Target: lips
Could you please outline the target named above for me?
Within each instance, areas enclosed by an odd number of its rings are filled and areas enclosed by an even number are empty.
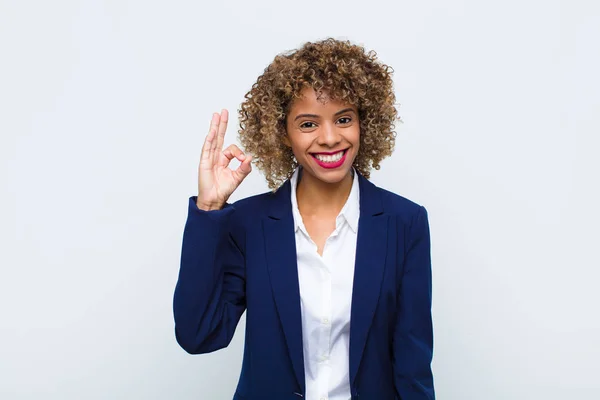
[[[318,165],[324,168],[328,169],[337,168],[341,166],[345,161],[348,149],[344,149],[332,152],[328,152],[310,153],[313,158]]]

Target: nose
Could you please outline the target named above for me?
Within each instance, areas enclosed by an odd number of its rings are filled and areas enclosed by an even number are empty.
[[[325,146],[333,148],[341,142],[342,137],[339,131],[339,128],[335,126],[335,123],[327,122],[322,125],[319,133],[318,142],[319,145]]]

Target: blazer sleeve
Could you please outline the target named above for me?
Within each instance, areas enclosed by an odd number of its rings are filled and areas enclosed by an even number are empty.
[[[427,210],[421,206],[412,220],[407,240],[401,284],[398,294],[398,309],[393,340],[393,360],[394,376],[397,400],[435,400],[433,378],[431,366],[433,354],[433,332],[431,311],[432,299],[432,275],[431,268],[430,235]]]
[[[188,214],[183,234],[180,267],[173,299],[173,307],[176,340],[183,349],[191,354],[208,353],[228,346],[234,334],[238,322],[246,307],[245,296],[245,259],[243,249],[243,234],[236,230],[238,240],[234,238],[235,207],[228,204],[221,210],[208,211],[200,210],[196,205],[196,196],[191,196],[188,205]]]

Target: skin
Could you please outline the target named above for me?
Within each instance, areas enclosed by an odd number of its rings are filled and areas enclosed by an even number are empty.
[[[322,255],[326,240],[335,228],[335,219],[348,198],[352,185],[351,167],[359,151],[360,137],[360,127],[357,106],[328,99],[325,92],[320,102],[313,88],[305,88],[302,92],[302,97],[292,104],[286,119],[287,136],[283,140],[284,144],[290,147],[299,164],[303,166],[303,174],[297,188],[298,207],[304,224],[311,238],[317,246],[318,253]],[[198,172],[198,193],[197,204],[198,208],[207,211],[221,209],[229,197],[251,171],[251,156],[247,156],[234,144],[222,150],[228,119],[228,111],[224,109],[219,113],[214,113],[209,131],[203,146]],[[346,149],[346,158],[342,166],[334,169],[326,169],[318,165],[312,154],[317,153],[329,153]],[[235,158],[242,162],[236,170],[229,169],[229,162]]]
[[[343,207],[349,195],[352,185],[351,167],[358,153],[360,141],[360,128],[357,108],[349,104],[328,99],[326,94],[322,95],[324,102],[317,100],[317,95],[312,88],[305,88],[302,92],[302,97],[293,103],[286,119],[287,136],[283,142],[291,148],[297,161],[303,168],[303,174],[297,188],[298,207],[304,224],[311,238],[317,246],[318,253],[322,255],[326,240],[335,229],[337,216]],[[343,165],[334,169],[326,169],[318,165],[312,154],[317,153],[331,153],[342,149],[346,149],[346,158]],[[304,116],[306,113],[313,116]]]
[[[198,208],[206,211],[222,209],[225,203],[229,197],[251,171],[251,156],[246,156],[234,143],[223,150],[223,144],[228,122],[228,111],[224,108],[220,114],[214,112],[209,131],[203,146],[198,171],[198,194],[196,204]],[[238,159],[241,163],[237,169],[233,170],[228,167],[230,162],[234,158]]]

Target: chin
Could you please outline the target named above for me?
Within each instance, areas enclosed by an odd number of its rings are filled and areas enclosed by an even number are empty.
[[[320,173],[317,175],[315,177],[324,182],[333,184],[338,183],[344,180],[350,173],[350,169],[349,168],[344,170],[340,170],[333,172]]]

